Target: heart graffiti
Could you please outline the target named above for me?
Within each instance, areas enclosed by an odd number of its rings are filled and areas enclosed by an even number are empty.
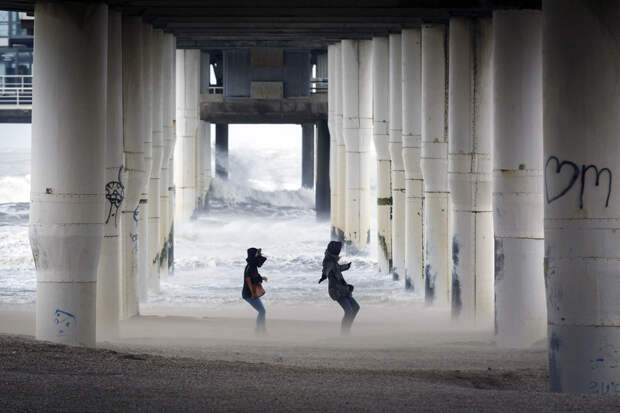
[[[566,160],[561,162],[556,156],[550,156],[547,160],[545,166],[545,188],[547,203],[549,204],[554,201],[565,195],[574,185],[578,178],[580,173],[579,167],[575,163]],[[561,191],[552,197],[550,196],[549,191],[549,186],[548,182],[551,176],[548,171],[548,166],[554,160],[556,164],[555,170],[555,174],[559,174],[564,166],[569,166],[573,168],[573,173],[571,177],[569,182],[563,187]]]

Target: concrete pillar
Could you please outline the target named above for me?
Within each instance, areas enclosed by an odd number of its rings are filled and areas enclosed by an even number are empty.
[[[110,11],[108,18],[107,98],[107,116],[105,146],[105,184],[104,235],[101,251],[97,281],[97,339],[118,337],[120,310],[120,298],[121,290],[120,285],[122,270],[122,253],[120,233],[121,229],[121,209],[124,201],[127,174],[123,164],[123,109],[122,78],[122,44],[121,40],[122,24],[121,13],[116,11]]]
[[[377,224],[378,248],[377,255],[379,270],[386,274],[392,272],[392,203],[391,172],[391,161],[389,149],[389,46],[387,37],[374,37],[373,42],[373,80],[372,84],[373,90],[373,137],[375,148],[377,164]]]
[[[459,18],[450,19],[449,36],[449,179],[452,207],[452,314],[468,321],[474,321],[479,327],[492,328],[494,314],[493,243],[492,188],[492,141],[493,137],[492,110],[492,22],[490,18]]]
[[[302,187],[312,189],[314,185],[314,124],[310,123],[305,123],[301,125],[302,131],[302,183]]]
[[[208,94],[210,85],[210,53],[203,51],[201,51],[200,56],[200,94]]]
[[[343,40],[341,46],[343,78],[343,134],[345,143],[346,157],[345,205],[346,209],[345,236],[346,243],[356,251],[364,249],[369,240],[370,225],[369,204],[368,200],[369,190],[369,177],[368,173],[369,161],[369,148],[371,136],[372,104],[371,91],[371,69],[372,43],[368,41]]]
[[[402,155],[404,164],[406,188],[405,225],[405,285],[407,289],[423,291],[424,279],[423,238],[423,212],[424,184],[420,165],[421,147],[421,34],[420,29],[404,29],[402,33],[402,113]]]
[[[398,280],[400,276],[405,274],[405,211],[406,205],[405,200],[405,183],[404,164],[402,154],[402,57],[401,34],[389,34],[389,148],[391,163],[392,207],[392,236],[393,276],[394,280]]]
[[[425,216],[424,229],[425,251],[425,295],[427,303],[446,305],[450,302],[450,262],[449,221],[450,203],[448,177],[447,95],[446,71],[445,26],[440,23],[422,26],[422,147],[421,164],[424,180],[424,212]]]
[[[177,119],[176,126],[178,139],[175,148],[175,175],[176,197],[176,212],[177,222],[188,222],[193,215],[197,205],[197,195],[196,180],[197,176],[196,153],[196,142],[198,127],[199,73],[200,50],[177,50],[176,89]]]
[[[147,283],[151,269],[150,256],[149,225],[149,202],[151,185],[150,182],[153,170],[153,128],[152,124],[153,114],[153,98],[154,94],[152,85],[153,81],[153,69],[152,65],[153,43],[153,31],[151,26],[147,24],[142,24],[142,39],[143,43],[142,54],[143,63],[142,67],[144,112],[143,111],[144,133],[144,148],[145,168],[147,176],[146,182],[141,192],[140,205],[138,213],[138,295],[140,300],[146,299],[147,293]]]
[[[98,263],[104,232],[104,143],[106,135],[106,105],[108,8],[102,4],[57,3],[37,2],[35,6],[35,37],[37,52],[34,58],[34,76],[33,92],[30,227],[30,240],[37,276],[36,321],[36,338],[71,345],[95,346],[96,337],[96,296]]]
[[[494,185],[493,189],[494,207],[496,334],[498,345],[514,347],[526,347],[546,336],[546,320],[543,268],[544,240],[543,235],[542,118],[542,77],[541,22],[540,12],[532,11],[502,10],[493,13],[494,140]]]
[[[316,127],[317,132],[316,137],[316,173],[315,196],[315,207],[318,220],[327,220],[330,216],[330,167],[331,163],[330,154],[330,148],[331,142],[329,130],[325,120],[317,122]]]
[[[343,83],[342,50],[342,41],[335,50],[335,70],[336,78],[335,115],[336,143],[336,193],[337,197],[336,201],[337,209],[336,230],[331,237],[344,242],[344,232],[346,221],[345,201],[346,195],[345,185],[346,173],[346,151],[343,132]]]
[[[620,201],[613,176],[620,168],[620,143],[618,139],[620,102],[620,86],[617,82],[617,68],[619,63],[620,5],[616,2],[593,3],[586,1],[545,1],[543,5],[542,33],[543,43],[544,162],[546,199],[544,216],[545,274],[547,294],[550,390],[557,392],[584,393],[617,396],[620,392],[619,356],[620,340],[620,236]]]
[[[160,221],[161,217],[160,206],[160,189],[161,171],[164,153],[163,122],[163,50],[164,46],[162,30],[154,30],[152,36],[152,51],[151,55],[152,81],[152,145],[153,163],[150,181],[149,200],[150,198],[148,223],[149,243],[149,249],[147,265],[148,270],[147,279],[148,290],[159,292],[160,282],[159,258],[160,244]]]
[[[163,132],[163,150],[162,163],[160,177],[160,214],[159,265],[160,277],[164,278],[167,274],[168,261],[167,250],[167,245],[171,222],[169,207],[169,187],[173,184],[169,179],[169,168],[170,158],[174,141],[174,127],[175,97],[173,91],[173,86],[175,81],[173,68],[175,57],[175,53],[173,44],[174,40],[173,35],[165,33],[163,36],[162,69],[162,110]]]
[[[223,180],[228,178],[228,124],[216,124],[215,158],[216,175]]]
[[[122,21],[123,103],[123,147],[125,159],[125,169],[127,173],[124,201],[122,205],[122,226],[121,239],[123,251],[123,268],[121,280],[121,318],[125,319],[138,314],[137,265],[138,253],[138,239],[137,216],[142,189],[146,182],[146,169],[144,157],[144,124],[143,120],[144,102],[143,95],[144,91],[142,69],[143,62],[142,53],[143,44],[142,39],[142,24],[140,18],[124,16]]]
[[[337,137],[335,109],[336,103],[336,95],[338,92],[336,70],[336,51],[339,47],[339,44],[330,44],[328,47],[328,123],[330,139],[329,177],[330,193],[330,227],[332,238],[335,238],[338,217],[337,206],[337,192],[338,188],[337,183]]]
[[[199,177],[198,186],[200,190],[198,195],[199,209],[207,209],[207,195],[212,181],[211,160],[211,128],[209,122],[199,121],[199,126],[197,148],[197,153]]]
[[[172,98],[172,102],[171,113],[173,125],[172,134],[172,145],[170,149],[170,156],[168,162],[168,196],[168,230],[166,234],[167,238],[166,246],[167,250],[168,272],[173,274],[174,270],[174,222],[175,208],[176,190],[174,180],[174,155],[177,138],[176,126],[177,122],[176,99],[177,58],[176,47],[176,37],[171,34],[169,40],[172,58],[170,62],[171,66],[171,71],[170,94]]]

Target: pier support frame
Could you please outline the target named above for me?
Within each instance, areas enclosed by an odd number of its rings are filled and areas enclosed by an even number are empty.
[[[493,194],[494,202],[496,339],[499,345],[510,347],[527,347],[546,336],[546,317],[543,270],[544,240],[543,226],[542,85],[541,15],[539,11],[527,10],[496,10],[493,15],[494,137],[494,179]]]
[[[547,294],[550,390],[558,392],[585,393],[616,396],[620,393],[619,352],[620,346],[620,227],[620,199],[613,175],[620,170],[620,143],[618,139],[620,102],[620,85],[616,82],[620,51],[618,41],[620,37],[620,5],[616,2],[593,3],[588,1],[545,1],[543,5],[543,78],[545,187],[547,191],[545,206],[545,275]]]
[[[392,272],[394,280],[398,280],[400,276],[405,274],[405,219],[406,199],[405,194],[406,190],[404,164],[402,154],[402,57],[401,34],[389,34],[389,148],[391,163],[392,209],[392,247],[393,267]]]
[[[375,147],[377,166],[377,238],[377,255],[379,270],[386,275],[392,271],[392,202],[391,179],[391,162],[389,148],[389,72],[388,68],[389,60],[389,45],[387,37],[374,37],[373,42],[373,68],[372,73],[373,79],[372,83],[373,91],[373,139]]]
[[[35,41],[38,48],[34,58],[33,108],[30,225],[30,240],[37,276],[36,321],[36,339],[72,345],[94,346],[96,341],[96,297],[98,264],[104,233],[104,144],[106,136],[106,112],[108,44],[108,7],[103,4],[37,2],[35,6]]]
[[[492,160],[493,125],[492,120],[492,23],[490,18],[472,18],[459,17],[450,19],[449,36],[449,178],[452,206],[452,315],[468,322],[474,322],[477,326],[491,329],[493,325],[493,285],[493,257]]]
[[[336,68],[336,51],[339,46],[338,44],[330,44],[328,47],[328,124],[330,140],[329,159],[329,175],[330,197],[330,228],[331,238],[335,239],[338,215],[337,210],[338,205],[337,202],[337,148],[336,113],[335,109],[336,103],[336,94],[338,94]]]
[[[406,232],[405,241],[405,288],[423,292],[424,281],[423,228],[423,210],[424,186],[422,172],[420,165],[421,147],[421,34],[420,29],[404,29],[402,33],[402,107],[403,114],[402,125],[402,155],[404,163],[406,185],[405,228]]]
[[[447,95],[446,70],[446,26],[442,24],[427,24],[422,26],[422,147],[421,164],[424,180],[424,231],[425,253],[425,299],[428,304],[448,305],[450,301],[450,242],[449,238],[450,222],[450,198],[448,177]]]
[[[176,55],[177,60],[176,69],[176,93],[177,117],[176,122],[177,140],[175,148],[175,166],[176,208],[175,215],[177,224],[188,222],[193,216],[198,203],[197,180],[196,145],[199,122],[198,115],[198,108],[200,80],[200,50],[188,50],[177,50]]]
[[[227,179],[229,171],[228,148],[229,148],[228,135],[228,124],[216,124],[215,131],[216,131],[215,152],[215,159],[216,175],[221,179]]]
[[[314,159],[315,155],[314,150],[314,124],[310,123],[305,123],[301,125],[302,133],[302,160],[301,165],[302,187],[310,189],[314,188]]]
[[[369,189],[369,179],[368,172],[369,162],[368,153],[371,136],[372,104],[371,91],[371,63],[372,43],[368,41],[342,40],[341,45],[341,53],[343,77],[343,134],[345,145],[346,172],[345,177],[345,240],[350,251],[356,252],[364,249],[369,240],[370,224],[370,218],[368,201]]]
[[[323,221],[329,219],[330,215],[330,168],[330,148],[331,140],[327,122],[323,120],[316,123],[316,171],[315,194],[315,205],[317,220]]]
[[[146,183],[146,170],[144,158],[144,137],[145,131],[143,119],[144,104],[143,97],[144,91],[142,69],[143,62],[142,53],[142,28],[140,18],[123,16],[122,20],[123,68],[123,146],[127,176],[124,199],[122,206],[122,228],[123,268],[121,280],[121,319],[125,319],[138,314],[138,275],[137,271],[138,259],[138,216],[140,195],[143,187]]]
[[[121,215],[124,199],[127,174],[125,170],[123,159],[123,114],[122,73],[123,69],[122,60],[122,21],[120,12],[109,10],[108,21],[107,97],[107,115],[105,149],[105,183],[104,236],[102,244],[97,281],[97,339],[118,337],[119,329],[121,294],[120,284],[122,271],[122,248],[120,235],[122,222]]]

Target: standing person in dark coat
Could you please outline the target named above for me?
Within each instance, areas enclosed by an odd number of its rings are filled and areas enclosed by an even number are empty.
[[[340,251],[342,247],[342,243],[337,241],[331,241],[328,245],[323,262],[323,267],[322,276],[319,283],[328,278],[328,290],[331,298],[339,303],[343,309],[345,314],[342,320],[341,331],[344,335],[350,332],[351,326],[360,308],[359,304],[352,296],[354,287],[346,282],[342,276],[342,272],[350,269],[351,263],[344,264],[342,265],[338,263]]]
[[[256,293],[256,287],[264,281],[268,281],[267,277],[263,277],[259,273],[257,269],[263,265],[267,258],[261,255],[261,249],[253,248],[249,248],[247,251],[247,264],[244,271],[244,280],[242,292],[242,298],[250,304],[258,313],[256,321],[256,332],[260,334],[265,333],[266,329],[266,323],[265,318],[266,312],[264,307],[260,298]]]

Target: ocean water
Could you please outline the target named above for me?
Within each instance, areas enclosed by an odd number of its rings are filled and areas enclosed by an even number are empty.
[[[199,307],[217,307],[240,304],[246,253],[248,247],[259,247],[268,258],[260,272],[270,279],[266,284],[265,303],[294,304],[318,304],[330,302],[326,283],[318,284],[324,251],[329,240],[330,230],[328,222],[316,222],[313,190],[301,189],[301,128],[295,124],[276,127],[265,125],[230,125],[230,176],[228,181],[213,180],[209,212],[186,225],[175,224],[175,272],[162,279],[160,293],[149,293],[144,306]],[[28,214],[30,156],[28,147],[0,147],[0,305],[34,305],[36,293],[36,276],[28,239]],[[416,294],[404,290],[403,281],[393,281],[390,276],[378,273],[376,261],[376,233],[373,225],[370,245],[365,253],[342,258],[353,263],[351,270],[344,274],[348,282],[355,285],[355,297],[365,305],[420,300]],[[374,157],[371,157],[371,180],[374,189]]]

